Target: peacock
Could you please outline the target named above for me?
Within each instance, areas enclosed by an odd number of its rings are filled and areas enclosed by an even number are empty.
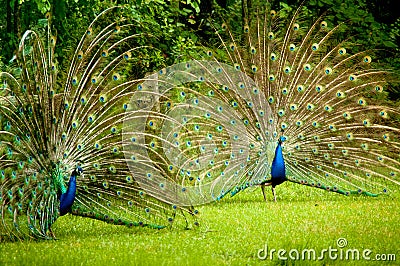
[[[363,50],[346,30],[347,22],[332,26],[323,16],[310,23],[305,17],[300,6],[291,16],[286,12],[277,12],[271,9],[269,4],[255,1],[245,20],[241,33],[229,26],[240,21],[233,17],[218,24],[214,21],[210,22],[218,42],[213,46],[199,46],[199,55],[192,60],[175,64],[162,69],[142,80],[130,101],[136,116],[124,120],[125,139],[130,143],[124,147],[128,166],[142,189],[165,201],[177,202],[182,206],[190,206],[219,200],[228,194],[232,196],[250,187],[261,186],[264,198],[266,185],[271,187],[276,202],[275,187],[287,181],[344,195],[356,195],[375,196],[398,190],[400,170],[400,108],[394,104],[385,103],[388,92],[398,80],[398,71],[382,68],[372,50]]]
[[[71,58],[68,72],[59,68],[54,54],[57,39],[51,30],[51,15],[47,16],[48,26],[40,31],[29,30],[24,33],[15,56],[16,66],[12,73],[0,72],[0,103],[0,202],[1,218],[0,235],[2,239],[16,240],[29,239],[55,239],[51,226],[58,217],[69,213],[118,225],[143,226],[160,229],[181,222],[185,226],[198,225],[193,209],[158,199],[139,186],[134,173],[130,172],[124,155],[123,120],[133,115],[134,109],[130,107],[129,99],[137,89],[137,74],[146,62],[146,55],[152,52],[151,44],[142,41],[152,39],[150,35],[144,36],[140,29],[140,23],[126,19],[122,7],[113,7],[104,11],[95,18],[86,29]]]

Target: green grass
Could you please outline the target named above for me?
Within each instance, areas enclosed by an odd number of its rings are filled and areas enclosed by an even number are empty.
[[[318,257],[321,249],[337,248],[337,238],[346,238],[348,245],[341,250],[354,249],[362,250],[367,249],[372,250],[371,259],[376,253],[395,254],[397,260],[383,264],[400,264],[400,202],[398,193],[388,196],[381,196],[377,198],[343,196],[293,184],[283,184],[277,188],[278,202],[263,202],[260,188],[253,191],[246,191],[232,198],[228,197],[220,202],[200,207],[200,228],[195,230],[173,229],[156,230],[144,228],[129,228],[111,225],[89,219],[69,215],[59,218],[54,225],[54,230],[59,240],[51,241],[12,243],[0,243],[0,265],[189,265],[249,265],[284,264],[294,265],[325,264],[329,265],[343,263],[358,265],[362,262],[371,265],[381,265],[382,261],[330,260],[327,253],[323,261],[279,260],[276,253],[274,259],[259,260],[256,253],[267,244],[268,248],[292,250],[315,249]]]

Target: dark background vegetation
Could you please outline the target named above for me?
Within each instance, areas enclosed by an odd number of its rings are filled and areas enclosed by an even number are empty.
[[[192,52],[196,51],[196,45],[199,41],[212,39],[212,32],[207,25],[207,18],[218,15],[226,16],[230,14],[244,14],[257,0],[173,0],[169,1],[157,0],[137,0],[133,1],[121,0],[116,1],[88,0],[0,0],[2,10],[0,18],[0,69],[9,65],[17,47],[18,42],[25,30],[45,27],[44,19],[49,12],[52,16],[52,32],[57,35],[56,59],[61,67],[68,67],[69,57],[71,51],[76,45],[84,29],[95,16],[108,7],[118,5],[126,5],[128,10],[127,15],[142,24],[142,29],[160,38],[160,42],[154,45],[162,51],[162,58],[154,58],[154,60],[164,60],[163,64],[168,64],[180,57],[190,57]],[[344,21],[351,26],[351,31],[363,48],[378,48],[384,51],[381,55],[383,61],[389,68],[400,69],[399,49],[400,37],[400,23],[399,12],[395,6],[395,0],[288,0],[284,1],[272,0],[271,5],[277,10],[282,8],[295,10],[300,4],[304,5],[310,20],[314,19],[325,12],[333,23],[339,23]],[[244,22],[237,21],[238,26]]]

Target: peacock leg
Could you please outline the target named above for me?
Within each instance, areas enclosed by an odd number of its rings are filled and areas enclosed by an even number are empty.
[[[274,198],[274,202],[276,202],[276,198],[275,187],[273,186],[271,186],[273,197]]]
[[[262,183],[261,186],[262,194],[263,192],[264,201],[268,201],[266,200],[265,189],[265,183]]]
[[[263,182],[265,183],[261,183],[261,187],[263,195],[265,201],[267,201],[267,199],[265,193],[265,187],[268,186],[272,185],[272,183],[271,182],[267,183]]]

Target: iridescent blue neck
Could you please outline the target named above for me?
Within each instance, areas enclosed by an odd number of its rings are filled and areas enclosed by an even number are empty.
[[[71,209],[72,205],[73,205],[76,194],[76,178],[78,174],[76,170],[74,170],[71,175],[68,185],[67,191],[60,196],[60,215],[62,216],[68,213]]]
[[[281,142],[280,140],[275,151],[275,155],[272,163],[271,172],[271,182],[273,187],[282,183],[286,180],[286,176],[285,165],[282,151]]]

